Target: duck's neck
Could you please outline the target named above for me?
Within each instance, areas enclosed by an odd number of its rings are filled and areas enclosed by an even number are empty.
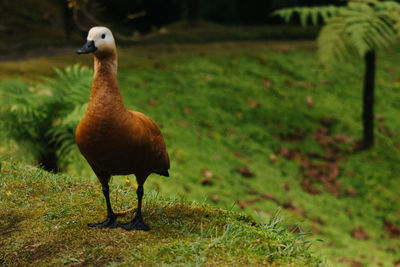
[[[94,109],[104,108],[118,110],[124,108],[121,95],[119,89],[117,81],[117,57],[116,52],[108,56],[94,56],[94,77],[91,92],[89,103],[89,108],[96,108]]]

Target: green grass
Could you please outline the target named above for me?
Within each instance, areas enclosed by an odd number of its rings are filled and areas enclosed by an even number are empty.
[[[170,180],[153,175],[145,185],[145,192],[156,190],[164,197],[169,196],[190,201],[201,201],[236,212],[241,211],[261,223],[267,223],[280,206],[287,207],[281,213],[287,227],[298,223],[302,230],[309,233],[309,240],[320,238],[324,241],[314,244],[314,254],[334,265],[346,265],[343,261],[355,260],[367,266],[391,266],[400,259],[400,242],[385,230],[384,219],[400,226],[399,207],[400,200],[399,157],[400,132],[399,109],[400,70],[396,66],[400,58],[398,49],[379,54],[375,111],[385,120],[377,121],[381,130],[376,129],[376,146],[369,151],[353,152],[354,141],[361,138],[361,103],[363,62],[359,61],[332,67],[329,72],[324,72],[318,62],[313,44],[306,42],[225,42],[206,44],[137,46],[119,49],[119,83],[126,107],[146,113],[159,124],[166,140],[171,159]],[[304,178],[299,163],[308,152],[322,156],[327,152],[313,137],[315,130],[323,126],[320,121],[322,117],[334,117],[329,136],[346,135],[352,140],[348,143],[338,143],[340,150],[338,196],[328,192],[321,183],[315,182],[314,186],[321,190],[322,194],[312,195],[304,191],[299,182]],[[40,81],[40,75],[51,75],[50,67],[57,66],[61,67],[79,62],[91,66],[92,56],[79,57],[72,55],[33,59],[23,62],[0,63],[1,77],[18,77],[33,85]],[[68,172],[81,177],[83,183],[91,183],[96,179],[77,151],[66,168]],[[291,160],[278,155],[276,163],[268,158],[281,146],[298,151],[302,156]],[[365,240],[352,238],[351,231],[361,226],[370,238]],[[211,171],[212,185],[206,186],[200,184],[205,170]],[[255,176],[246,179],[236,170],[245,165]],[[283,138],[300,130],[305,137],[296,141]],[[99,201],[99,213],[87,214],[88,218],[97,219],[104,210]],[[115,177],[114,183],[122,188],[124,178]],[[95,193],[94,202],[103,199],[99,192]],[[261,196],[265,193],[271,194],[276,201]],[[348,194],[348,190],[356,190],[355,197]],[[311,97],[313,103],[311,107],[305,103]],[[129,199],[127,191],[123,197]]]
[[[279,217],[274,215],[266,225],[255,225],[249,217],[233,212],[224,211],[201,202],[190,202],[169,198],[164,198],[154,191],[145,194],[144,217],[151,228],[149,232],[114,229],[101,230],[87,227],[88,222],[99,220],[104,216],[104,202],[97,184],[81,180],[77,177],[63,174],[51,174],[37,168],[15,162],[3,161],[0,175],[0,204],[2,208],[0,212],[0,265],[5,266],[15,266],[38,265],[43,266],[76,265],[109,266],[156,265],[192,266],[271,265],[299,266],[318,264],[319,260],[311,256],[308,251],[309,243],[304,240],[304,234],[293,234],[281,226]],[[135,194],[130,186],[121,187],[114,184],[111,196],[115,206],[129,202],[133,205]],[[127,220],[134,215],[129,214],[118,220]]]

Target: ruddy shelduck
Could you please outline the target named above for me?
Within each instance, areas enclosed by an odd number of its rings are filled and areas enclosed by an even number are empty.
[[[117,56],[116,47],[112,32],[107,27],[94,27],[89,30],[86,44],[76,52],[80,54],[94,53],[94,76],[88,105],[85,115],[78,125],[75,134],[76,142],[81,152],[93,170],[101,184],[107,207],[107,217],[104,222],[87,224],[92,227],[109,228],[121,227],[127,230],[149,230],[148,225],[144,223],[141,212],[143,193],[143,185],[150,174],[154,173],[169,177],[168,170],[170,166],[169,158],[161,131],[151,119],[140,112],[127,110],[124,105],[117,82]],[[135,218],[131,221],[123,224],[117,222],[117,216],[112,209],[109,196],[109,181],[112,175],[128,175],[135,174],[138,185],[137,189],[138,205]]]

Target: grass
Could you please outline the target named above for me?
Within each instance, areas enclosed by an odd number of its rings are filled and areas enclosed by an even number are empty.
[[[148,266],[158,264],[180,266],[188,266],[272,265],[300,266],[316,264],[320,261],[310,255],[308,249],[309,243],[305,241],[303,234],[292,234],[280,225],[279,217],[275,216],[265,225],[255,225],[250,218],[240,214],[226,211],[198,202],[190,202],[168,198],[163,198],[155,191],[145,194],[144,215],[151,228],[150,232],[127,231],[120,229],[99,230],[87,227],[87,222],[99,220],[104,216],[104,202],[97,184],[85,181],[79,181],[78,177],[63,174],[55,175],[27,165],[9,161],[2,163],[0,175],[0,203],[2,208],[0,212],[0,263],[4,266],[38,265],[43,266],[66,265],[120,266],[143,265]],[[135,198],[134,192],[130,186],[120,187],[114,185],[111,197],[116,199],[114,206]],[[130,214],[119,220],[127,220],[134,215]]]
[[[137,46],[119,49],[119,83],[126,107],[146,113],[159,124],[166,140],[171,159],[171,178],[150,177],[144,190],[156,190],[163,196],[170,196],[191,201],[204,201],[209,204],[249,215],[257,222],[266,224],[281,206],[286,228],[299,223],[302,230],[309,233],[309,238],[324,240],[315,245],[315,255],[334,265],[363,264],[367,266],[391,266],[400,259],[400,242],[386,230],[385,220],[400,226],[399,208],[400,196],[399,164],[400,124],[398,120],[400,98],[398,93],[400,73],[396,66],[400,56],[397,48],[385,53],[379,53],[375,111],[378,115],[375,147],[368,151],[355,152],[353,147],[361,135],[361,96],[363,65],[358,61],[331,67],[330,72],[323,72],[315,54],[315,48],[311,42],[226,42],[209,44],[163,45]],[[41,75],[51,75],[50,67],[61,67],[79,62],[91,66],[91,56],[79,57],[71,54],[16,62],[0,62],[1,78],[18,77],[33,86],[39,82]],[[311,180],[312,187],[321,191],[317,195],[306,192],[300,181],[310,179],[301,165],[309,159],[315,165],[331,168],[328,174],[338,167],[332,183],[325,184],[319,180]],[[81,177],[83,184],[95,181],[94,175],[77,152],[66,167],[68,172]],[[333,163],[323,159],[333,147],[321,144],[324,139],[334,140],[339,135],[349,141],[335,141],[333,146],[338,149]],[[237,169],[247,167],[254,176],[245,178]],[[329,131],[318,140],[315,134],[321,127]],[[353,231],[358,228],[367,235],[355,238]],[[122,188],[124,179],[116,176],[114,183]],[[288,149],[295,156],[284,156],[281,147]],[[99,201],[102,197],[97,188],[93,201]],[[208,177],[211,185],[200,184],[203,177]],[[321,123],[321,118],[329,118],[329,127]],[[187,246],[184,250],[198,249],[188,241]],[[94,213],[86,218],[98,219],[102,215]],[[240,257],[232,253],[232,264]],[[129,199],[129,192],[123,192],[124,199]],[[71,252],[70,257],[77,259],[75,254]]]

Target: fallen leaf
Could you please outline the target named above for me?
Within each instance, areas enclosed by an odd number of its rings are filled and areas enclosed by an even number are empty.
[[[358,227],[354,229],[351,232],[351,236],[356,239],[363,240],[368,240],[370,237],[369,236],[362,227]]]
[[[356,260],[348,258],[342,258],[341,257],[340,262],[345,263],[351,264],[349,265],[352,267],[363,267],[363,264],[360,262]]]
[[[400,226],[398,226],[391,222],[387,219],[385,217],[384,222],[384,228],[389,234],[391,238],[396,238],[400,237]]]
[[[396,68],[392,67],[391,67],[387,69],[387,72],[390,74],[395,74],[396,72]]]
[[[306,169],[310,168],[312,164],[310,160],[306,157],[303,157],[300,162],[299,164],[302,169]]]
[[[309,94],[306,98],[306,103],[309,108],[313,107],[314,103],[314,102],[311,96]]]
[[[273,201],[278,202],[276,198],[271,194],[267,192],[266,192],[262,194],[262,198],[263,197],[266,199],[272,200]]]
[[[347,175],[347,176],[351,177],[355,177],[356,175],[356,173],[352,171],[346,173]]]
[[[277,162],[278,159],[276,155],[274,154],[270,154],[269,157],[270,162],[274,163]]]
[[[252,203],[254,203],[262,201],[262,198],[261,197],[256,197],[252,199],[249,201]]]
[[[316,216],[315,216],[310,219],[311,221],[320,225],[325,225],[326,223],[320,218]]]
[[[211,171],[206,169],[202,169],[201,172],[206,178],[212,178],[214,175]]]
[[[214,154],[213,156],[214,158],[219,160],[220,158],[221,160],[221,155],[217,154]]]
[[[241,153],[237,151],[233,151],[232,153],[233,153],[235,157],[240,158],[242,157],[242,154]]]
[[[204,177],[200,180],[200,184],[204,186],[208,185],[212,185],[213,183],[209,178],[205,177]]]
[[[263,78],[263,84],[264,84],[266,88],[271,88],[272,86],[272,82],[270,80]]]
[[[254,189],[249,189],[245,191],[247,192],[245,193],[252,195],[258,194],[258,192]]]
[[[306,134],[299,129],[297,129],[293,131],[294,132],[284,133],[280,134],[280,139],[284,141],[302,141],[304,139],[305,135]]]
[[[256,108],[260,106],[260,103],[252,99],[247,99],[247,102],[251,108]]]
[[[329,82],[325,80],[320,80],[320,82],[319,83],[323,85],[329,84]]]
[[[282,204],[282,206],[283,208],[291,210],[300,215],[304,217],[306,217],[306,211],[302,209],[295,206],[294,205],[292,202],[293,201],[288,201]]]
[[[237,172],[240,174],[244,177],[249,178],[254,176],[254,173],[250,171],[248,167],[244,166],[243,166],[239,168],[238,167]]]
[[[332,116],[324,116],[320,118],[319,122],[324,126],[329,128],[330,127],[331,127],[334,121],[335,119],[336,121],[336,116],[334,115],[330,115]]]
[[[287,85],[293,88],[297,87],[296,86],[296,84],[290,80],[288,79],[286,79],[285,82]]]
[[[340,133],[339,133],[335,135],[333,139],[334,139],[334,141],[343,143],[347,143],[349,144],[353,142],[354,140],[350,137],[344,134]]]
[[[386,250],[390,252],[393,252],[393,254],[396,250],[392,247],[387,247]]]
[[[318,189],[313,186],[311,182],[307,179],[302,179],[300,182],[300,184],[303,190],[308,193],[312,195],[314,195],[321,194],[321,190]]]
[[[377,114],[375,116],[376,120],[380,121],[384,121],[385,119],[383,115]]]
[[[340,169],[338,165],[334,163],[330,164],[329,163],[328,171],[329,169],[328,178],[331,180],[337,179],[340,173]]]
[[[250,204],[246,201],[242,201],[238,200],[237,202],[240,208],[243,209],[247,208]]]
[[[148,104],[153,107],[158,105],[162,102],[156,99],[151,99]]]
[[[321,169],[317,167],[312,167],[314,168],[310,168],[304,173],[307,177],[316,179],[320,177],[322,173],[323,173]]]
[[[387,134],[388,133],[388,129],[387,128],[384,124],[385,123],[379,123],[378,126],[379,133],[380,132],[384,134]]]
[[[193,113],[192,109],[188,108],[184,108],[184,113],[188,115]]]
[[[220,199],[219,195],[215,194],[211,196],[211,200],[215,203],[218,203]]]
[[[284,189],[284,190],[289,191],[290,191],[291,188],[289,184],[285,183],[281,185]]]
[[[357,196],[358,192],[354,189],[352,188],[347,188],[349,189],[346,189],[346,194],[351,197],[353,197]]]
[[[291,157],[291,153],[292,154],[290,150],[287,148],[283,146],[282,146],[280,147],[276,150],[276,152],[277,154],[282,156],[288,159],[292,158]]]
[[[225,129],[225,132],[231,133],[233,133],[231,134],[236,133],[236,129],[231,127],[229,127]]]
[[[339,182],[335,180],[334,181],[330,181],[324,180],[322,177],[322,181],[325,187],[325,190],[330,193],[338,197],[342,196],[341,195],[340,190],[342,186],[343,185]]]
[[[313,87],[311,88],[315,87],[313,84],[308,81],[298,81],[297,84],[301,85],[308,88]]]

